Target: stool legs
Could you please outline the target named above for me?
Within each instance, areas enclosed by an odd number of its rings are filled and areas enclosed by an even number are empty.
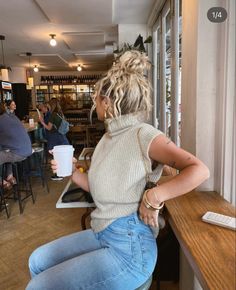
[[[2,208],[3,206],[6,212],[7,216],[8,219],[10,216],[10,212],[9,214],[8,206],[6,202],[6,199],[5,199],[3,191],[0,189],[0,211],[2,211]],[[2,181],[2,185],[3,187],[3,183]]]
[[[33,151],[32,155],[27,158],[28,162],[28,175],[31,177],[40,177],[42,182],[42,186],[45,187],[46,185],[46,189],[49,194],[49,189],[43,166],[43,157],[44,159],[43,152],[43,148],[36,148],[38,147],[34,148],[34,153]]]
[[[33,194],[31,185],[30,178],[27,174],[26,164],[26,160],[25,160],[18,162],[6,163],[2,165],[2,178],[1,199],[1,206],[4,206],[7,214],[8,219],[10,215],[6,204],[6,200],[9,199],[13,199],[18,201],[19,205],[20,214],[24,213],[23,212],[23,201],[27,198],[31,196],[34,204],[35,200],[35,199]],[[14,184],[12,189],[10,190],[12,191],[7,192],[6,197],[4,194],[3,180],[6,173],[6,168],[7,164],[11,164],[12,166],[12,171],[13,175],[16,179],[16,184]],[[25,196],[23,198],[21,192],[25,192]],[[20,175],[19,177],[19,173],[18,168],[20,171]]]
[[[10,217],[10,213],[8,209],[8,204],[7,206],[6,200],[4,196],[4,171],[5,173],[4,167],[4,163],[1,168],[1,179],[2,177],[1,181],[0,196],[0,211],[2,211],[2,208],[3,206],[6,212],[7,216],[8,219]]]
[[[35,154],[35,157],[37,161],[36,161],[39,167],[39,175],[40,175],[43,187],[47,186],[46,187],[47,191],[49,194],[49,189],[48,184],[46,180],[43,168],[43,161],[40,155],[41,154]]]
[[[31,196],[33,203],[35,203],[35,198],[32,189],[30,177],[28,174],[28,165],[27,158],[25,161],[24,159],[20,165],[22,165],[22,174],[21,178],[20,177],[18,173],[17,163],[15,167],[17,178],[16,176],[18,187],[18,192],[25,192],[26,194],[27,195],[23,198],[21,198],[21,202],[22,201]],[[22,177],[22,182],[23,188],[21,188],[19,187],[20,183],[20,180]]]

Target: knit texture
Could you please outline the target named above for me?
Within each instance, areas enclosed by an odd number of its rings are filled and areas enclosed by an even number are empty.
[[[116,118],[106,120],[107,131],[97,145],[93,155],[91,164],[88,175],[90,190],[97,208],[91,213],[91,226],[94,231],[98,232],[104,229],[116,219],[137,212],[144,189],[146,181],[146,173],[141,151],[139,146],[137,132],[141,128],[139,135],[143,153],[145,156],[145,161],[149,171],[151,180],[157,182],[161,175],[163,166],[159,165],[152,171],[151,167],[152,163],[148,155],[149,147],[153,139],[162,132],[150,125],[140,121],[137,115],[129,114]]]

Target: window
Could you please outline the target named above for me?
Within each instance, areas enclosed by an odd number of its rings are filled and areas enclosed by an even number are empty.
[[[180,97],[181,85],[180,81],[181,67],[181,63],[180,61],[181,55],[180,51],[181,47],[181,17],[179,1],[177,0],[167,0],[160,13],[157,21],[153,28],[153,40],[154,38],[153,46],[154,64],[153,83],[155,100],[154,101],[154,112],[156,120],[156,125],[178,145],[180,142],[180,129],[181,114],[180,107],[181,109]]]

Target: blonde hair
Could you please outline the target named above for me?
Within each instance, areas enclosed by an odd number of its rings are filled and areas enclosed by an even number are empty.
[[[54,98],[53,98],[48,102],[49,108],[50,108],[52,113],[54,113],[52,112],[58,113],[62,115],[63,115],[63,113],[58,99]]]
[[[99,98],[101,96],[105,96],[110,99],[112,106],[112,113],[113,117],[118,117],[125,114],[142,112],[146,113],[146,118],[151,108],[151,87],[150,83],[147,78],[144,74],[145,71],[150,68],[150,63],[147,56],[145,54],[135,50],[131,50],[126,52],[119,57],[104,77],[98,81],[95,85],[95,98]]]

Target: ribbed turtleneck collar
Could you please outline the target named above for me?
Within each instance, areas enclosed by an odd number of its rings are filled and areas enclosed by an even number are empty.
[[[140,123],[139,116],[136,114],[126,114],[128,115],[123,115],[116,118],[106,119],[104,123],[105,123],[106,130],[109,136],[115,136],[120,134],[137,124]]]

